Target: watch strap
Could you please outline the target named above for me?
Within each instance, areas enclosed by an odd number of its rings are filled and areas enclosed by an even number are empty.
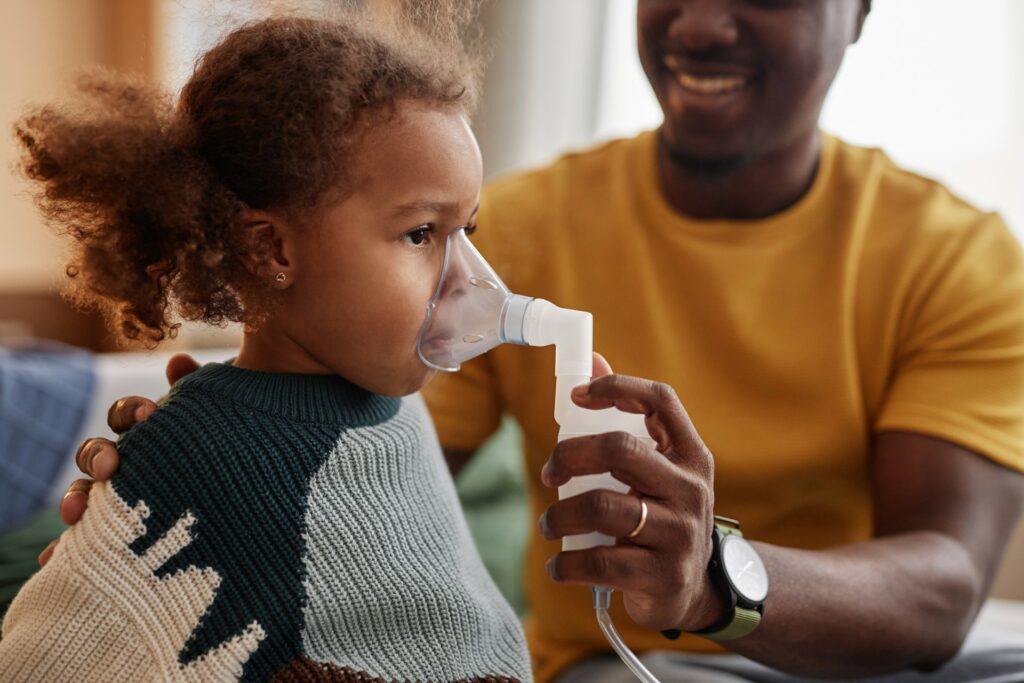
[[[733,519],[717,515],[714,516],[714,527],[718,532],[724,536],[733,535],[743,537],[740,527],[739,522]]]
[[[712,641],[725,641],[734,640],[749,635],[759,626],[762,616],[761,610],[735,606],[728,621],[724,626],[717,624],[709,629],[689,632]],[[723,537],[733,535],[743,538],[739,523],[735,520],[715,515],[714,530]],[[684,631],[678,629],[661,630],[661,635],[670,640],[677,640]]]
[[[748,635],[754,631],[760,623],[762,614],[757,610],[740,607],[736,607],[728,624],[715,630],[695,631],[694,634],[713,641],[726,641],[738,639]]]

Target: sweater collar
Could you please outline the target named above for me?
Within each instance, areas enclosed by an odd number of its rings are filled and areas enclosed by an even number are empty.
[[[250,407],[296,420],[306,422],[367,426],[384,422],[398,412],[402,399],[372,393],[336,375],[326,375],[267,372],[238,368],[229,361],[224,363],[209,363],[179,381],[174,388],[174,392],[189,389],[212,393]]]

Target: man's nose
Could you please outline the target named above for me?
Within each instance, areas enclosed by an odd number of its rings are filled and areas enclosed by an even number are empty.
[[[675,3],[676,10],[669,24],[668,36],[674,42],[691,52],[702,52],[718,47],[733,47],[737,43],[739,31],[732,0],[682,0]]]

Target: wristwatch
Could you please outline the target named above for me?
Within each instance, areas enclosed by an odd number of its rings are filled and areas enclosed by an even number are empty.
[[[723,620],[707,628],[692,633],[711,640],[720,641],[734,640],[750,634],[759,626],[762,617],[769,585],[766,567],[755,549],[742,535],[739,523],[735,520],[716,515],[712,536],[713,548],[709,569],[712,580],[727,598],[730,608]],[[665,636],[673,640],[679,637],[681,630],[662,631]]]

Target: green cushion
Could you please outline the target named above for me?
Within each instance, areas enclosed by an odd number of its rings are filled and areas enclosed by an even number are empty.
[[[507,418],[496,433],[474,456],[457,477],[456,486],[471,531],[483,561],[499,589],[520,615],[524,614],[525,606],[522,582],[522,567],[530,520],[526,501],[525,478],[522,461],[521,431],[513,420]]]
[[[39,569],[37,557],[50,542],[61,534],[66,527],[60,519],[59,512],[55,505],[40,512],[23,524],[0,535],[0,620],[23,583]]]

